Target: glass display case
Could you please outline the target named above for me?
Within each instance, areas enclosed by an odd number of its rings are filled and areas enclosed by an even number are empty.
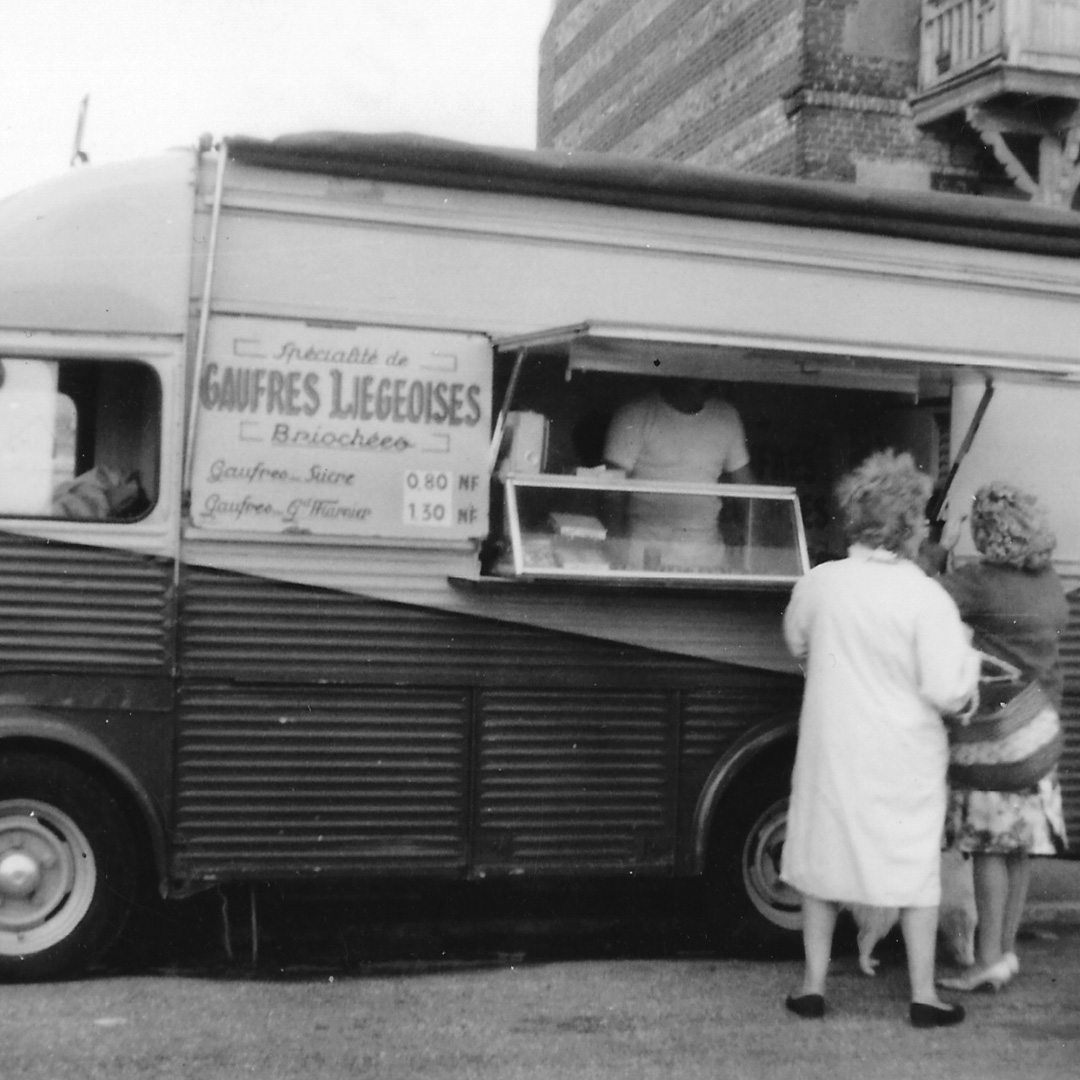
[[[806,538],[794,488],[758,485],[667,483],[626,480],[602,471],[598,475],[568,476],[550,474],[504,475],[507,548],[494,571],[533,579],[608,580],[616,583],[790,585],[809,569]]]

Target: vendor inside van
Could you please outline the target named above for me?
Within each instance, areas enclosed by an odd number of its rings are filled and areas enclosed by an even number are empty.
[[[664,378],[646,396],[627,402],[616,410],[608,427],[604,450],[605,464],[632,479],[665,482],[715,483],[724,480],[748,484],[755,483],[742,422],[736,408],[718,396],[716,384],[703,379]],[[647,566],[655,556],[650,543],[663,542],[663,559],[703,569],[720,568],[725,554],[718,530],[719,499],[688,499],[675,495],[635,491],[625,501],[625,529],[628,536],[642,544],[641,557]]]

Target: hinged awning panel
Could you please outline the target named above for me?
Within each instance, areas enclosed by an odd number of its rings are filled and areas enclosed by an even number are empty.
[[[1080,365],[1020,357],[1014,359],[908,350],[889,351],[879,346],[869,346],[863,351],[835,348],[822,341],[790,342],[751,338],[719,331],[598,322],[589,322],[497,340],[496,347],[500,352],[563,358],[570,372],[592,371],[639,375],[704,378],[733,382],[777,383],[782,385],[895,392],[918,398],[945,394],[956,377],[1000,377],[1025,381],[1080,382]]]

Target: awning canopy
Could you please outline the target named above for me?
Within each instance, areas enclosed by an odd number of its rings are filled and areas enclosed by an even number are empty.
[[[1015,360],[948,354],[889,352],[876,348],[860,353],[832,350],[817,341],[779,347],[776,342],[753,340],[716,331],[592,321],[496,340],[496,350],[517,356],[544,356],[565,362],[569,373],[590,371],[642,375],[699,378],[730,382],[773,383],[796,387],[816,387],[894,392],[917,399],[945,395],[957,377],[1080,383],[1080,365],[1019,358]]]

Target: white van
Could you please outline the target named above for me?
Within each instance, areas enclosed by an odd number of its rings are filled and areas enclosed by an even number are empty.
[[[113,942],[146,880],[168,897],[229,883],[308,879],[705,875],[716,926],[731,947],[760,947],[798,933],[798,901],[777,879],[801,677],[782,646],[779,620],[792,584],[815,562],[841,554],[829,500],[835,478],[875,447],[908,449],[940,485],[934,512],[957,515],[976,486],[999,476],[1033,488],[1049,506],[1060,538],[1059,569],[1073,588],[1080,576],[1080,359],[1080,218],[1005,201],[807,184],[599,156],[502,151],[417,138],[326,134],[261,141],[242,137],[125,165],[83,169],[0,202],[0,976],[42,978],[83,966]],[[603,457],[606,428],[617,406],[675,377],[711,380],[742,419],[756,481],[751,485],[628,480]],[[716,557],[687,557],[627,534],[610,508],[642,495],[712,512]],[[1070,696],[1064,782],[1074,831],[1080,831],[1076,709]],[[1075,629],[1070,631],[1069,694],[1076,683]]]

